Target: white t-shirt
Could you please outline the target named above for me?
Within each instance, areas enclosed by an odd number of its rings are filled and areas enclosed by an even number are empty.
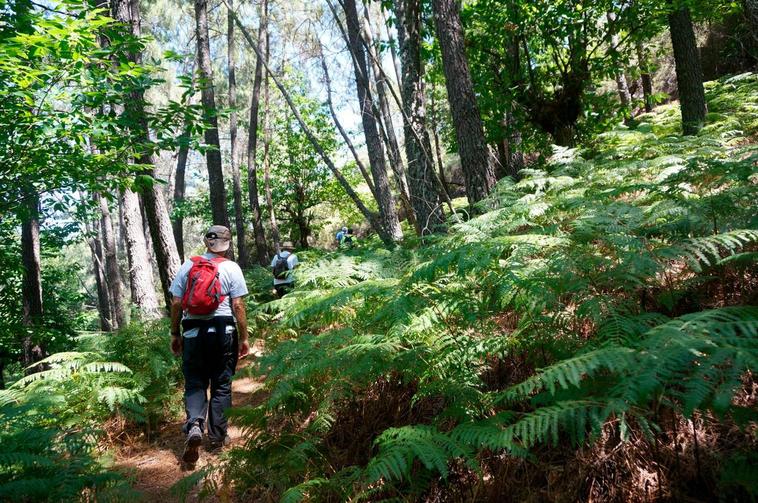
[[[241,269],[236,262],[230,260],[226,260],[218,264],[219,278],[221,281],[221,293],[226,296],[214,313],[207,315],[192,315],[186,312],[184,314],[184,318],[189,319],[208,319],[218,316],[233,316],[230,299],[235,298],[242,297],[248,294],[248,289]],[[170,287],[169,291],[175,296],[181,298],[183,297],[187,286],[188,275],[193,263],[191,260],[187,260],[180,268]],[[208,260],[219,256],[212,253],[206,253],[201,255]]]
[[[287,251],[281,251],[278,256],[287,259],[287,264],[288,270],[292,271],[299,262],[296,255]],[[290,284],[294,282],[294,274],[289,273],[287,277],[283,279],[274,278],[273,285]],[[271,263],[272,269],[276,264],[278,258],[275,254]]]

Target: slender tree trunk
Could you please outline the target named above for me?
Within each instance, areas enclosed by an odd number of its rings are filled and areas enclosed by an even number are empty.
[[[267,59],[264,59],[264,68],[276,85],[309,141],[320,157],[362,214],[385,243],[390,245],[394,242],[391,236],[387,233],[376,215],[369,210],[330,158],[325,152],[318,140],[302,118],[289,93],[269,67]],[[234,19],[249,45],[256,53],[258,57],[263,57],[257,45],[235,13]],[[264,159],[268,157],[264,147]],[[265,86],[264,92],[266,98],[268,94]],[[268,109],[268,102],[264,108]],[[266,131],[270,129],[267,124]],[[225,4],[227,0],[222,0]],[[268,40],[266,45],[268,49]]]
[[[682,121],[683,135],[695,135],[704,125],[706,113],[706,106],[703,83],[703,74],[689,9],[688,7],[682,7],[668,14],[669,25],[675,63]]]
[[[418,223],[417,228],[418,235],[424,235],[440,229],[444,224],[445,219],[441,205],[435,177],[433,159],[431,155],[431,146],[426,126],[426,106],[423,79],[423,68],[421,62],[421,3],[417,0],[394,0],[395,12],[402,67],[402,100],[407,118],[404,122],[406,156],[409,168],[411,199]]]
[[[109,296],[114,315],[114,329],[125,327],[127,320],[121,286],[121,281],[112,222],[110,210],[106,201],[102,196],[97,196],[99,200],[100,212],[101,212],[100,227],[103,238],[103,247],[106,276],[106,283],[108,286]]]
[[[146,243],[142,217],[138,195],[131,190],[125,189],[120,196],[120,202],[124,223],[123,229],[125,236],[129,268],[129,281],[132,293],[132,299],[142,319],[155,319],[161,316],[155,289],[152,269],[149,257],[149,251]]]
[[[170,304],[172,296],[169,291],[170,284],[178,271],[180,264],[167,207],[162,193],[156,183],[141,192],[144,203],[145,212],[149,225],[159,274],[167,308]],[[113,17],[117,20],[130,24],[132,35],[137,36],[141,35],[139,4],[138,0],[113,0],[111,6]],[[135,119],[136,125],[132,127],[142,142],[148,143],[150,138],[146,116],[144,109],[144,93],[139,90],[132,93],[126,106],[128,114]],[[152,154],[141,152],[136,155],[138,163],[150,166],[154,165]],[[141,62],[141,56],[135,52],[129,55],[131,61],[137,63]],[[147,174],[154,177],[154,170],[149,170]]]
[[[23,362],[25,366],[29,366],[39,359],[41,351],[34,348],[31,334],[36,326],[42,322],[43,308],[41,274],[40,215],[40,203],[38,194],[30,190],[25,193],[25,214],[22,219],[22,228],[21,245],[23,270],[22,287],[23,323],[27,330],[22,342],[23,350]]]
[[[226,191],[223,176],[220,144],[218,131],[217,110],[215,102],[215,94],[213,82],[213,72],[210,51],[208,24],[207,0],[195,0],[194,4],[195,8],[197,51],[198,69],[201,88],[201,97],[204,113],[204,119],[210,125],[204,132],[205,143],[210,147],[206,152],[206,157],[209,180],[210,201],[213,223],[229,227],[229,219],[226,206]]]
[[[440,138],[437,132],[437,128],[432,127],[432,136],[434,139],[434,150],[437,157],[437,166],[439,170],[440,178],[440,182],[442,185],[442,190],[444,190],[448,200],[452,199],[452,195],[450,193],[450,187],[448,187],[447,180],[445,177],[445,169],[444,165],[442,161],[442,150],[440,147]],[[434,99],[432,96],[432,108],[434,108]]]
[[[153,251],[154,247],[150,230],[150,226],[145,207],[144,197],[138,197],[140,211],[142,218],[142,224],[145,246],[145,250],[151,271],[154,269],[158,270]]]
[[[257,182],[257,153],[259,117],[260,92],[263,73],[263,65],[261,60],[257,57],[256,62],[250,109],[250,121],[247,151],[248,181],[248,195],[251,211],[257,258],[257,262],[264,267],[268,265],[268,253],[261,213]],[[258,34],[259,52],[261,49],[260,45],[268,39],[268,4],[267,0],[263,0],[261,7],[261,16]],[[268,102],[266,97],[266,104],[264,113],[268,114]],[[268,54],[267,46],[262,52]],[[264,149],[268,154],[268,143]]]
[[[433,0],[433,9],[438,41],[440,45],[449,103],[457,140],[462,169],[464,176],[467,196],[470,204],[476,203],[487,196],[495,183],[494,169],[490,162],[490,157],[485,138],[465,50],[464,37],[457,0]]]
[[[748,27],[747,31],[748,35],[746,42],[747,47],[746,51],[754,63],[758,63],[758,0],[742,0],[743,15]]]
[[[409,222],[418,229],[413,206],[411,204],[411,200],[406,174],[406,170],[401,155],[398,141],[395,132],[386,89],[391,84],[386,80],[386,75],[377,56],[378,52],[377,46],[374,41],[369,14],[369,9],[367,5],[364,9],[364,16],[363,31],[379,104],[380,116],[376,120],[383,133],[390,165],[395,178],[401,202],[408,216]]]
[[[644,102],[645,111],[649,113],[653,110],[653,89],[652,78],[649,67],[649,61],[645,52],[642,42],[638,40],[635,44],[636,51],[640,73]]]
[[[181,207],[185,197],[186,183],[185,179],[186,167],[189,151],[189,132],[185,131],[180,138],[180,145],[177,157],[177,163],[175,175],[174,194],[173,193],[174,208]],[[181,261],[183,262],[185,258],[183,234],[183,217],[180,210],[172,223],[173,233],[175,240],[178,254]]]
[[[631,106],[632,100],[623,66],[619,64],[615,72],[614,77],[616,83],[617,91],[619,98],[624,109],[624,119],[627,123],[631,118]],[[617,50],[620,44],[620,38],[615,27],[616,19],[616,14],[609,11],[606,15],[611,32],[611,46],[613,50]]]
[[[402,239],[402,231],[399,224],[398,218],[387,175],[382,140],[379,134],[374,113],[368,78],[369,74],[366,62],[366,56],[361,38],[359,19],[355,0],[344,0],[343,4],[346,17],[347,32],[355,73],[355,79],[361,112],[361,116],[369,159],[374,183],[382,226],[393,242]]]
[[[92,227],[85,221],[85,228],[87,232],[91,237],[87,240],[91,253],[93,265],[93,273],[96,283],[98,302],[98,309],[101,331],[108,332],[113,329],[112,323],[113,317],[112,309],[106,283],[100,232],[100,227],[96,221]]]
[[[233,195],[235,215],[235,223],[238,252],[237,262],[243,267],[248,266],[248,257],[245,232],[245,226],[243,218],[242,195],[241,178],[237,147],[237,94],[235,69],[236,71],[236,62],[234,34],[234,20],[228,15],[227,24],[228,35],[227,39],[228,73],[230,120],[230,158],[233,181]],[[234,0],[229,0],[231,6]]]
[[[387,39],[390,50],[391,57],[393,64],[393,68],[395,75],[396,82],[400,85],[401,81],[401,74],[399,61],[396,48],[397,41],[393,39],[392,35],[389,29],[389,25],[383,10],[384,9],[380,8],[381,21],[382,23],[381,25],[385,27],[387,34]]]
[[[333,121],[352,154],[355,161],[374,198],[376,198],[375,189],[370,174],[358,154],[349,136],[339,120],[333,104],[331,81],[323,51],[320,41],[319,42],[319,47],[321,59],[321,64],[324,75],[325,83],[327,90],[327,101]]]
[[[271,119],[269,74],[267,71],[264,81],[264,151],[263,156],[264,178],[264,187],[267,207],[271,229],[272,239],[275,253],[279,254],[281,250],[281,239],[273,201],[270,172]],[[260,52],[257,55],[257,59],[268,69],[270,53],[270,38],[267,28],[264,34],[265,38],[264,55],[262,60]]]
[[[521,150],[522,138],[521,132],[515,127],[515,123],[511,109],[514,106],[512,102],[506,112],[503,121],[507,136],[504,142],[505,146],[505,174],[518,181],[521,177],[520,171],[524,168],[525,162],[523,151]]]

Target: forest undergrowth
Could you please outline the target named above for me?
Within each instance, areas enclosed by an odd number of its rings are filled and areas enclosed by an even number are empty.
[[[258,268],[247,272],[252,291],[252,334],[265,340],[266,353],[241,373],[264,381],[267,397],[260,405],[232,409],[232,422],[242,428],[245,442],[176,486],[180,493],[205,479],[205,494],[233,487],[239,501],[579,501],[749,500],[758,497],[756,418],[758,343],[758,205],[758,74],[743,74],[707,84],[708,123],[698,136],[681,137],[677,104],[667,104],[576,149],[556,149],[548,163],[532,166],[518,183],[504,178],[474,218],[450,223],[448,233],[406,242],[390,251],[371,239],[346,252],[304,254],[295,291],[278,301],[268,298],[270,274]],[[150,433],[180,410],[180,368],[169,351],[165,321],[156,325],[132,326],[115,334],[80,336],[78,352],[54,354],[40,364],[47,370],[24,377],[0,394],[0,499],[130,501],[140,498],[127,478],[110,468],[109,452],[115,441],[104,424]]]
[[[556,149],[549,163],[528,170],[521,181],[502,180],[477,217],[451,225],[448,233],[388,250],[373,242],[344,253],[331,253],[301,265],[296,292],[260,306],[257,329],[265,338],[267,352],[256,367],[271,395],[260,407],[235,409],[233,419],[250,433],[245,447],[233,450],[222,470],[244,500],[321,501],[551,501],[748,500],[756,497],[756,364],[758,360],[757,247],[758,75],[746,74],[707,83],[708,124],[698,136],[681,137],[677,104],[665,105],[576,149]]]

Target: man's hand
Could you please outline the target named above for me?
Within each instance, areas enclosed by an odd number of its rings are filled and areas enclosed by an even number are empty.
[[[240,359],[245,358],[250,352],[250,346],[248,338],[243,340],[239,341],[238,355]]]
[[[172,353],[176,356],[181,356],[183,347],[183,341],[181,336],[172,335],[171,340],[171,349]]]

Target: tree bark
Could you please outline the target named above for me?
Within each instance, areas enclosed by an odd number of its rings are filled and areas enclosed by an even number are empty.
[[[703,74],[689,8],[682,7],[675,10],[668,15],[669,26],[674,56],[682,121],[683,135],[695,135],[704,125],[706,113],[706,106],[703,83]]]
[[[258,56],[256,62],[250,109],[250,124],[248,132],[247,159],[248,173],[248,195],[252,216],[252,221],[256,250],[257,262],[265,268],[268,264],[268,253],[261,213],[257,182],[257,152],[259,121],[260,92],[263,75],[263,64]],[[261,12],[258,36],[259,52],[261,48],[260,44],[267,43],[268,35],[268,0],[263,0],[261,7]],[[268,114],[268,99],[266,98],[265,113]],[[266,156],[268,152],[268,143],[264,148]],[[268,55],[268,48],[264,47],[263,52]]]
[[[209,147],[206,153],[206,158],[209,180],[210,201],[213,223],[230,227],[229,218],[226,206],[226,191],[224,183],[220,145],[218,130],[217,112],[213,82],[213,72],[210,52],[208,23],[207,0],[195,0],[194,4],[195,10],[198,70],[201,89],[201,97],[204,114],[204,119],[209,126],[204,132],[205,143]]]
[[[95,196],[98,197],[101,215],[100,222],[100,226],[103,239],[103,243],[104,261],[110,302],[113,310],[114,318],[113,329],[119,329],[126,325],[126,314],[122,292],[120,275],[113,228],[110,210],[106,201],[102,196]]]
[[[138,194],[126,188],[120,195],[120,202],[124,223],[123,231],[125,236],[129,270],[129,279],[132,295],[132,299],[139,313],[141,319],[155,319],[161,316],[155,289],[151,264],[148,256],[149,252],[146,242]]]
[[[393,38],[391,33],[389,29],[389,25],[386,18],[384,14],[384,10],[380,8],[381,19],[382,25],[386,28],[388,44],[390,48],[391,57],[393,64],[393,68],[395,75],[396,82],[400,85],[401,79],[401,73],[398,58],[396,46],[396,42]]]
[[[374,40],[368,6],[364,10],[364,16],[363,31],[376,89],[379,105],[380,115],[376,121],[383,132],[382,136],[386,144],[389,163],[394,175],[401,202],[408,216],[409,222],[418,229],[407,180],[406,171],[401,155],[398,141],[396,136],[387,94],[387,88],[390,84],[378,58],[378,47]]]
[[[91,226],[85,222],[85,229],[91,236],[88,240],[88,244],[91,252],[93,267],[93,273],[96,283],[98,302],[98,309],[101,331],[108,332],[113,330],[112,319],[113,321],[113,314],[105,278],[105,272],[103,263],[104,259],[102,249],[100,227],[96,221]]]
[[[159,274],[161,281],[166,307],[170,306],[172,296],[169,291],[170,284],[178,271],[180,264],[167,207],[163,195],[158,186],[153,183],[141,192],[144,203],[145,212],[149,225]],[[129,114],[137,125],[132,127],[140,141],[147,144],[150,139],[147,120],[144,108],[144,92],[139,90],[131,93],[130,99],[127,103],[125,113]],[[138,0],[113,0],[111,7],[114,19],[130,24],[132,35],[137,36],[141,35],[139,4]],[[149,166],[154,166],[152,154],[148,152],[143,151],[136,154],[137,163]],[[141,56],[135,52],[129,55],[131,61],[137,63],[141,62]],[[150,169],[146,173],[154,178],[154,169]]]
[[[487,197],[495,183],[494,169],[490,162],[490,157],[485,138],[465,50],[463,30],[457,0],[433,0],[433,10],[437,36],[441,49],[443,68],[452,118],[456,132],[456,136],[469,204],[473,204]]]
[[[452,199],[451,193],[445,176],[443,160],[439,137],[436,127],[431,127],[439,175],[440,183],[448,201]],[[434,95],[432,92],[430,101],[432,117],[433,117],[432,121],[433,123],[436,116],[436,109]]]
[[[40,351],[35,351],[31,334],[36,326],[42,322],[43,308],[41,274],[40,216],[40,204],[38,194],[31,189],[25,193],[25,214],[22,219],[22,228],[21,245],[23,270],[22,285],[23,322],[27,330],[22,342],[23,350],[23,362],[26,367],[37,361]]]
[[[653,91],[652,78],[649,67],[649,61],[645,52],[642,42],[638,40],[635,44],[642,87],[645,111],[649,113],[653,110]]]
[[[402,69],[402,100],[407,119],[404,123],[405,148],[409,169],[411,200],[417,219],[417,234],[422,235],[441,229],[445,221],[435,178],[433,159],[431,155],[431,144],[426,126],[426,106],[423,79],[423,69],[421,61],[421,3],[417,0],[395,0],[394,4]]]
[[[186,183],[185,179],[186,167],[189,151],[189,134],[186,130],[180,137],[180,145],[177,157],[177,163],[175,175],[174,193],[173,196],[174,208],[181,207],[185,197]],[[175,217],[172,223],[173,232],[179,257],[182,263],[185,259],[183,232],[183,218],[180,211],[178,216]]]
[[[237,96],[235,68],[236,64],[234,33],[234,20],[228,15],[227,24],[227,46],[228,68],[229,102],[230,114],[229,118],[230,126],[230,159],[233,182],[233,196],[235,215],[235,224],[238,253],[237,261],[242,268],[248,266],[248,257],[245,232],[245,226],[243,218],[242,195],[241,178],[237,146]],[[230,6],[234,0],[230,0]]]
[[[374,113],[368,78],[369,74],[360,29],[360,25],[355,0],[344,0],[343,4],[346,20],[349,48],[353,56],[355,79],[368,155],[377,198],[381,223],[391,240],[396,241],[402,239],[402,233],[390,188],[381,138],[378,130]]]
[[[619,98],[624,109],[624,121],[627,122],[631,119],[631,107],[632,99],[625,73],[624,74],[623,65],[618,64],[614,76],[615,81]],[[606,14],[611,34],[611,47],[615,52],[620,44],[620,38],[615,27],[616,19],[615,13],[609,12]]]
[[[325,152],[315,136],[302,118],[289,93],[269,67],[268,61],[264,59],[263,64],[268,76],[270,76],[279,90],[307,138],[311,144],[345,191],[385,244],[392,245],[394,241],[391,235],[387,233],[376,215],[368,209],[330,158]],[[258,57],[263,57],[257,45],[235,13],[234,19],[251,48],[255,51]],[[267,153],[264,148],[264,159]],[[227,5],[226,0],[221,0]],[[267,124],[266,130],[270,129]],[[265,91],[265,96],[269,95]],[[266,45],[268,49],[268,40]]]
[[[281,253],[281,239],[273,200],[271,184],[270,169],[271,122],[269,73],[267,72],[265,76],[264,85],[264,107],[265,111],[264,122],[264,152],[263,156],[264,178],[264,187],[267,207],[275,255]],[[265,31],[265,55],[262,63],[268,68],[270,53],[270,40],[268,30]],[[261,59],[260,52],[257,59]]]

